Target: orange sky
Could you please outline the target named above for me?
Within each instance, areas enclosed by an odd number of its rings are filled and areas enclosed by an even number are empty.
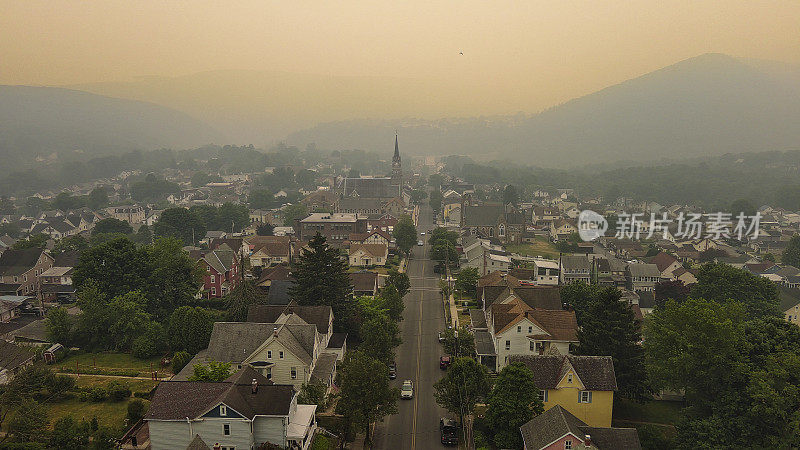
[[[731,55],[800,63],[800,1],[659,1],[569,0],[527,1],[372,1],[238,0],[228,1],[0,0],[0,84],[65,84],[128,79],[145,75],[173,76],[218,69],[247,69],[345,75],[386,75],[415,78],[454,79],[523,95],[530,110],[545,107],[702,53],[719,52]],[[502,111],[519,105],[497,105],[498,100],[486,94],[487,111]]]

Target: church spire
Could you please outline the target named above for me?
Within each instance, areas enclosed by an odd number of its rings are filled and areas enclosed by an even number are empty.
[[[400,158],[398,142],[398,136],[396,132],[395,141],[395,146],[393,159],[393,163],[400,163],[401,158]]]

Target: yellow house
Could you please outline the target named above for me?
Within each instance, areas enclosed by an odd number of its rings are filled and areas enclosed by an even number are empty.
[[[591,427],[610,427],[612,420],[613,397],[617,387],[612,358],[606,356],[538,355],[510,356],[509,363],[521,363],[527,366],[532,372],[546,411],[558,404]]]

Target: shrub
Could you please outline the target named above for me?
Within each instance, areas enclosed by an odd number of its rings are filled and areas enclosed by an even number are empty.
[[[146,409],[144,401],[140,399],[134,399],[128,404],[127,409],[127,414],[130,424],[135,424],[141,419],[142,419],[146,411]]]
[[[131,352],[134,357],[142,359],[148,359],[160,355],[165,349],[165,345],[166,335],[161,325],[156,322],[152,322],[148,326],[146,331],[132,342],[131,348]]]
[[[181,369],[183,369],[186,365],[192,359],[192,355],[185,351],[180,351],[175,353],[172,359],[172,369],[175,374],[179,373]]]
[[[115,381],[111,381],[108,385],[107,391],[109,396],[111,400],[116,402],[121,401],[130,397],[131,395],[131,389],[125,384]]]
[[[84,402],[88,401],[90,398],[90,393],[89,391],[81,390],[83,391],[79,391],[78,396],[79,401]]]
[[[101,402],[107,399],[107,393],[105,388],[97,386],[99,387],[93,387],[89,392],[88,398],[93,402]]]
[[[314,438],[311,448],[313,450],[330,450],[331,446],[330,440],[326,436],[317,434]]]

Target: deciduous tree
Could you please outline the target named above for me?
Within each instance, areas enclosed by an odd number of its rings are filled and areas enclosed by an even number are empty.
[[[489,392],[487,369],[472,358],[465,357],[455,359],[448,369],[444,377],[434,384],[434,394],[437,404],[454,414],[458,415],[462,424],[464,416],[473,413],[477,403],[485,400]]]
[[[417,242],[417,231],[412,220],[408,215],[403,215],[393,229],[393,236],[399,249],[404,253],[408,255],[411,249]]]
[[[726,264],[716,263],[709,263],[700,268],[697,275],[698,283],[691,289],[690,297],[712,300],[722,303],[730,299],[737,301],[743,304],[749,318],[753,318],[780,315],[779,305],[780,301],[777,289],[772,281]]]
[[[522,442],[521,435],[519,430],[521,426],[532,418],[543,411],[543,404],[538,395],[539,390],[535,384],[532,372],[523,363],[513,363],[502,369],[487,400],[486,423],[493,433],[495,445],[499,448],[522,448]]]
[[[358,350],[347,353],[339,371],[341,388],[339,400],[337,404],[337,412],[343,415],[352,426],[359,430],[363,430],[366,434],[365,443],[371,443],[370,424],[386,416],[397,413],[397,400],[399,396],[399,389],[390,387],[388,375],[388,368],[385,364]]]

